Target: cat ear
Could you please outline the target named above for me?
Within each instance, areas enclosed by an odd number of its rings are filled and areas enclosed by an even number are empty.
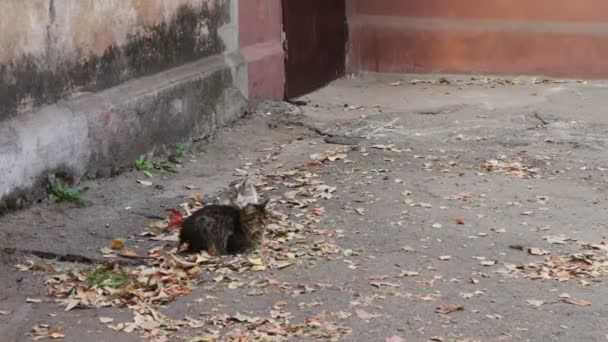
[[[268,204],[270,200],[271,199],[267,199],[258,204],[258,208],[259,208],[264,211],[268,210],[267,209]]]

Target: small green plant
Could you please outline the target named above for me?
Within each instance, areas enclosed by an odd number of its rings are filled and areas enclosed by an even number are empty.
[[[178,144],[175,148],[175,149],[172,155],[175,158],[182,158],[185,156],[186,152],[186,148],[187,148],[185,144]]]
[[[134,279],[129,275],[123,273],[119,271],[111,271],[107,270],[104,266],[98,266],[91,269],[86,275],[86,281],[89,287],[97,286],[102,287],[122,288],[129,282]]]
[[[74,203],[78,205],[84,205],[85,202],[82,200],[82,196],[89,188],[84,186],[71,188],[67,186],[59,179],[55,175],[51,175],[48,177],[49,189],[48,203],[53,204],[59,202],[66,201]]]
[[[161,163],[156,165],[157,168],[169,172],[173,173],[177,173],[177,171],[175,168],[175,164],[169,161],[165,161]]]
[[[146,156],[142,154],[135,161],[135,168],[139,171],[148,172],[152,170],[154,168],[154,164],[146,158]]]

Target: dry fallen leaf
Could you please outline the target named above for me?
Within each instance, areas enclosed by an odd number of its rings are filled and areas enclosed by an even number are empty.
[[[374,275],[376,276],[371,276],[367,279],[371,280],[380,281],[385,280],[389,278],[389,275]]]
[[[99,317],[99,321],[104,324],[110,323],[114,321],[114,318],[108,317]]]
[[[439,259],[443,261],[446,261],[451,259],[451,256],[440,256]]]
[[[42,303],[42,300],[41,299],[33,298],[26,298],[26,303]]]
[[[381,317],[383,315],[377,314],[373,314],[366,311],[362,309],[359,309],[355,310],[355,312],[358,317],[363,320],[369,320]]]
[[[403,246],[402,249],[404,252],[409,253],[414,253],[416,252],[415,248],[414,248],[410,246]]]
[[[44,339],[48,338],[56,340],[57,339],[61,339],[65,337],[65,336],[59,328],[50,327],[45,324],[38,324],[32,328],[33,335],[32,339],[35,341]]]
[[[547,255],[551,254],[551,252],[543,249],[542,248],[532,247],[528,249],[529,254],[538,256]]]
[[[419,274],[419,272],[413,271],[401,271],[400,277],[411,277],[418,276]]]
[[[459,217],[455,217],[457,218],[454,218],[455,223],[459,225],[464,225],[465,223],[465,222],[464,218]]]
[[[404,342],[404,339],[399,336],[398,336],[394,335],[396,336],[387,337],[385,340],[385,342]]]
[[[438,313],[445,314],[449,314],[457,311],[461,311],[465,309],[463,305],[455,304],[445,304],[438,307],[434,310]]]
[[[248,171],[243,169],[235,168],[234,174],[232,175],[236,176],[243,177],[248,175]]]
[[[591,306],[592,304],[591,302],[586,300],[580,299],[567,298],[563,298],[562,301],[569,304],[580,306]]]
[[[546,231],[551,230],[551,226],[549,225],[545,225],[537,227],[537,230],[540,231]]]
[[[305,166],[317,166],[322,165],[322,162],[318,160],[307,160],[303,162],[304,167]]]
[[[553,244],[566,244],[568,239],[566,236],[562,235],[558,235],[556,236],[546,236],[544,237],[548,243]]]
[[[545,304],[545,302],[541,300],[527,300],[527,303],[531,306],[537,308],[538,308]]]
[[[0,310],[0,315],[8,315],[12,313],[11,311],[7,310]]]
[[[174,209],[169,209],[170,213],[169,220],[168,228],[172,228],[174,229],[182,227],[183,219],[182,215],[178,210]]]
[[[357,208],[356,210],[357,214],[362,215],[360,216],[365,216],[365,209],[363,208]]]
[[[120,255],[128,258],[131,257],[131,258],[138,257],[140,256],[135,251],[127,249],[125,249]]]
[[[137,180],[137,184],[138,183],[144,186],[149,187],[153,185],[154,184],[150,181],[142,180]]]
[[[113,239],[108,247],[109,248],[113,250],[119,250],[124,248],[125,246],[125,240],[121,238],[117,238]]]

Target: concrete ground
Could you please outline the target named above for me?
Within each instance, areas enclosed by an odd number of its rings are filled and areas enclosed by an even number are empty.
[[[136,182],[147,178],[137,171],[110,179],[89,182],[88,207],[39,204],[27,210],[7,215],[0,220],[0,243],[3,250],[0,283],[0,334],[7,341],[28,341],[49,331],[30,331],[38,324],[48,324],[62,334],[65,341],[136,341],[153,337],[107,328],[110,317],[114,323],[133,321],[133,307],[64,310],[65,306],[48,297],[45,280],[54,274],[38,270],[16,271],[13,265],[29,261],[29,253],[97,263],[104,260],[100,250],[117,237],[126,238],[126,245],[140,254],[155,246],[175,247],[175,242],[153,241],[142,235],[151,220],[167,216],[167,208],[176,208],[195,194],[209,195],[246,173],[255,179],[263,196],[275,198],[273,207],[293,229],[283,233],[275,225],[268,235],[273,259],[266,268],[205,267],[192,291],[158,308],[167,318],[197,322],[164,332],[168,341],[211,341],[209,335],[233,341],[264,340],[427,341],[599,341],[608,340],[608,290],[604,287],[608,272],[607,202],[608,172],[608,84],[602,82],[552,81],[529,78],[499,78],[444,76],[375,76],[339,80],[325,88],[298,100],[299,107],[264,102],[254,114],[222,132],[209,144],[194,147],[177,174],[154,174],[150,188]],[[56,270],[76,267],[68,263],[52,262]]]

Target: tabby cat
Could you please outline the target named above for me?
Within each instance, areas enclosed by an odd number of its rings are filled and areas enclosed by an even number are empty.
[[[255,187],[247,178],[242,180],[233,182],[229,185],[228,191],[224,193],[214,201],[214,204],[225,205],[232,205],[241,208],[245,207],[248,204],[258,204],[259,200],[257,192]]]
[[[197,253],[204,250],[211,255],[235,254],[258,248],[263,244],[267,213],[268,200],[259,204],[249,203],[241,208],[233,205],[225,205],[211,204],[195,212],[183,222],[180,234],[180,245],[187,244],[187,251]]]

